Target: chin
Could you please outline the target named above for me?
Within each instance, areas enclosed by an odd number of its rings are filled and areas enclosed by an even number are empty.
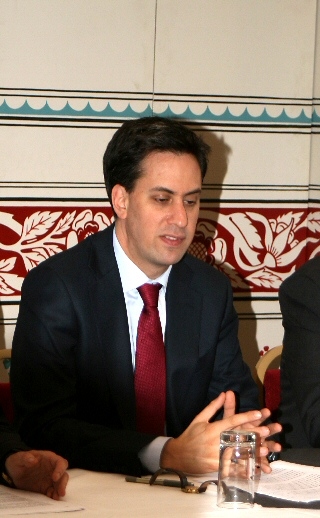
[[[167,265],[170,266],[170,265],[178,263],[183,257],[185,254],[187,250],[184,251],[178,254],[177,253],[173,254],[172,254],[170,258],[168,258]]]

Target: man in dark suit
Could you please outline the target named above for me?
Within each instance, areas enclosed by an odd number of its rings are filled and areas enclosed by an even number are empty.
[[[8,486],[30,491],[42,493],[56,500],[65,495],[65,491],[68,480],[68,475],[66,471],[68,464],[66,460],[50,451],[44,451],[30,450],[21,439],[19,435],[7,421],[0,406],[0,483]]]
[[[107,191],[116,217],[115,224],[72,248],[47,260],[29,273],[24,282],[20,310],[13,343],[11,378],[18,422],[21,434],[31,445],[53,449],[68,459],[70,465],[89,469],[139,474],[146,471],[155,471],[160,465],[195,473],[212,471],[218,467],[219,432],[240,425],[257,430],[263,440],[279,429],[278,425],[260,425],[269,415],[269,410],[256,411],[258,404],[257,388],[242,358],[237,337],[237,317],[232,304],[232,291],[228,279],[214,268],[186,254],[194,234],[198,216],[202,181],[207,168],[208,146],[184,125],[169,119],[151,117],[125,122],[112,138],[104,155],[104,172]],[[165,430],[160,436],[137,430],[135,389],[134,385],[137,326],[143,303],[137,289],[141,284],[160,282],[159,310],[166,355],[166,409]],[[238,396],[240,413],[235,415],[235,392]],[[260,455],[265,456],[269,450],[264,443]],[[271,470],[264,460],[264,470]]]
[[[284,446],[297,448],[320,447],[320,357],[319,353],[320,343],[320,256],[317,256],[306,263],[281,284],[279,298],[283,318],[284,334],[283,349],[281,363],[281,393],[280,420],[283,425]]]

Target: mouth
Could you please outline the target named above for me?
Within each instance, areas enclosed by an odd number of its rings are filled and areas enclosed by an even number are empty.
[[[165,242],[171,246],[178,246],[182,244],[185,240],[185,236],[177,236],[169,235],[165,235],[161,237]]]

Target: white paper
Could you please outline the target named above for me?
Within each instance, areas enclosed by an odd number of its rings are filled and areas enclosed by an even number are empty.
[[[76,511],[83,510],[83,507],[71,505],[62,500],[57,501],[40,494],[8,488],[0,485],[0,517],[16,515],[30,515],[50,513],[56,513],[70,511]]]
[[[271,463],[272,471],[270,474],[261,473],[261,477],[256,483],[256,493],[263,494],[277,498],[300,502],[308,502],[320,500],[320,467],[309,466],[292,463],[279,460]]]

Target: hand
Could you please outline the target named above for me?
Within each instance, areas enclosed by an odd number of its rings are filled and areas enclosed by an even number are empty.
[[[270,473],[272,470],[268,461],[267,456],[270,452],[277,452],[281,451],[281,445],[274,441],[267,439],[276,433],[280,432],[282,428],[279,423],[271,423],[265,424],[261,426],[271,414],[270,410],[266,408],[262,408],[261,413],[262,417],[256,421],[246,424],[245,428],[250,431],[257,432],[259,449],[257,451],[258,461],[257,463],[265,473]]]
[[[30,450],[32,451],[23,451],[14,453],[7,458],[5,465],[7,471],[15,484],[16,488],[41,493],[56,500],[65,495],[65,491],[69,476],[66,472],[68,465],[67,461],[63,458],[50,451]]]
[[[261,411],[261,418],[256,421],[250,423],[246,423],[244,426],[240,426],[239,429],[244,429],[256,432],[258,436],[258,442],[259,446],[258,455],[258,463],[262,470],[269,474],[272,470],[266,456],[271,452],[277,452],[281,451],[281,445],[274,441],[266,439],[279,432],[283,429],[279,423],[272,423],[262,426],[261,425],[271,414],[270,410],[264,407]],[[230,391],[226,393],[226,400],[224,406],[224,418],[235,414],[235,398],[233,392]]]
[[[214,400],[201,412],[195,418],[184,432],[177,438],[173,438],[168,440],[163,449],[161,457],[161,467],[165,468],[169,467],[173,469],[180,470],[190,474],[203,474],[218,470],[219,460],[220,433],[225,430],[230,430],[234,428],[250,429],[259,433],[260,437],[265,438],[270,435],[270,430],[268,426],[259,426],[265,419],[265,414],[269,412],[254,410],[239,414],[235,414],[235,397],[233,392],[229,391],[225,393],[222,393]],[[209,422],[213,415],[223,407],[224,409],[224,416],[222,420],[214,422]],[[269,451],[267,447],[260,447],[260,455],[265,457]]]

